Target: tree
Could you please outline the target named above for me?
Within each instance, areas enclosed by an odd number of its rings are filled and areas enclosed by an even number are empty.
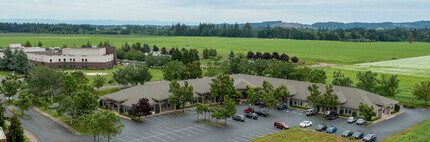
[[[285,85],[281,84],[283,85],[281,85],[277,88],[274,91],[274,96],[278,102],[280,101],[284,102],[284,101],[286,98],[288,103],[289,101],[290,93]]]
[[[172,60],[176,60],[181,61],[182,59],[182,55],[181,51],[176,48],[173,52],[172,55]]]
[[[182,64],[187,64],[191,62],[189,51],[190,50],[185,50],[187,49],[183,50],[181,58],[181,61],[184,63]]]
[[[94,78],[93,82],[93,86],[97,88],[97,92],[98,90],[98,89],[102,87],[106,81],[106,77],[105,79],[104,77],[97,74],[98,75]]]
[[[142,98],[135,104],[133,104],[131,110],[132,108],[132,115],[138,116],[140,119],[140,116],[149,114],[149,113],[151,109],[151,105],[150,107],[149,100],[146,98]]]
[[[149,71],[147,66],[143,64],[137,64],[139,65],[128,66],[123,68],[119,68],[119,69],[113,72],[113,79],[119,84],[121,84],[125,86],[130,84],[135,85],[139,84],[143,85],[146,82],[150,80],[151,80],[152,76]]]
[[[308,74],[308,78],[307,81],[315,83],[321,83],[325,84],[326,82],[327,77],[324,70],[320,70],[314,69],[312,71],[311,69],[309,76]]]
[[[205,59],[209,59],[209,50],[210,49],[206,48],[204,49],[203,50],[203,56]]]
[[[27,86],[30,92],[34,93],[34,95],[39,96],[46,95],[48,98],[50,95],[50,100],[52,104],[54,96],[61,92],[63,89],[63,76],[62,78],[63,73],[52,70],[44,66],[39,66],[37,67],[32,68],[28,74],[27,79],[28,81]]]
[[[98,43],[98,47],[104,46],[103,45],[102,41],[101,40],[99,44]]]
[[[295,56],[291,58],[291,61],[295,63],[296,63],[300,60]]]
[[[169,62],[161,68],[161,70],[163,73],[163,78],[166,80],[170,80],[168,81],[174,80],[178,80],[189,79],[190,73],[187,69],[183,64],[182,62],[175,60],[170,62]]]
[[[430,99],[430,81],[424,81],[419,84],[416,84],[412,93],[414,96],[414,98],[416,98],[420,100],[423,100],[425,103],[426,108],[427,106],[427,101],[429,101]]]
[[[275,97],[274,94],[274,92],[272,91],[268,92],[265,92],[263,95],[261,100],[263,101],[265,106],[267,107],[267,111],[269,112],[270,108],[274,106],[276,106],[276,105],[278,101]]]
[[[155,44],[153,47],[153,51],[156,52],[160,51],[159,50],[159,49]]]
[[[4,55],[1,59],[0,57],[1,65],[1,69],[6,70],[10,70],[11,68],[12,63],[13,61],[14,55],[10,47],[6,47],[4,50]]]
[[[399,92],[399,79],[397,79],[397,75],[392,75],[390,76],[382,74],[380,79],[377,82],[377,92],[379,95],[393,97]]]
[[[267,60],[268,59],[272,59],[272,57],[270,53],[266,52],[262,55],[264,60],[265,58]]]
[[[84,122],[88,125],[85,125],[86,128],[91,131],[92,135],[94,139],[94,142],[96,142],[96,137],[100,137],[99,136],[101,133],[101,127],[102,127],[100,122],[99,121],[101,120],[101,116],[100,114],[102,113],[97,112],[95,113],[94,113],[88,116],[88,119],[85,120],[88,122]]]
[[[229,118],[233,117],[236,113],[235,100],[226,95],[225,95],[223,100],[223,104],[220,106],[223,108],[221,112],[221,119],[224,119],[225,121],[224,125],[225,124],[226,124],[227,117],[228,118]]]
[[[64,43],[62,47],[64,48],[67,48],[67,45],[65,44]]]
[[[23,46],[26,47],[32,47],[31,43],[27,40],[24,44]]]
[[[289,62],[289,56],[284,53],[280,56],[280,60],[284,61]]]
[[[342,74],[340,70],[338,71],[334,71],[333,76],[332,86],[333,85],[335,85],[348,87],[352,87],[353,83],[353,82],[350,77],[345,77],[344,74]]]
[[[359,109],[359,114],[363,116],[367,121],[371,121],[372,117],[375,116],[376,116],[376,112],[374,112],[374,108],[373,105],[369,107],[367,104],[362,104],[364,103],[360,102]]]
[[[92,47],[91,43],[89,42],[91,41],[87,41],[87,44],[86,42],[85,47]]]
[[[255,52],[249,51],[248,51],[247,55],[247,59],[253,59],[254,53]]]
[[[112,137],[117,135],[121,134],[122,130],[122,127],[124,127],[123,123],[121,122],[121,118],[118,116],[113,112],[109,110],[105,110],[96,112],[95,113],[94,115],[99,115],[101,116],[95,118],[99,118],[97,121],[99,122],[100,134],[106,138],[108,138],[108,142],[109,142]]]
[[[205,110],[205,105],[204,105],[200,103],[196,103],[196,109],[195,110],[197,114],[197,120],[198,122],[199,115],[204,113],[202,112],[205,112],[206,108]]]
[[[409,44],[413,44],[412,43],[414,40],[414,36],[412,32],[409,32],[409,34],[407,40],[409,43]]]
[[[229,96],[229,98],[233,98],[238,97],[238,94],[234,86],[234,79],[232,78],[227,74],[220,74],[216,76],[216,77],[212,79],[212,83],[209,85],[211,86],[210,90],[210,94],[212,98],[218,98],[218,102],[222,102],[221,97],[225,95]]]
[[[310,94],[307,98],[307,101],[309,101],[313,103],[313,107],[315,108],[320,105],[320,103],[319,99],[321,95],[321,92],[317,89],[320,87],[316,84],[312,84],[312,86],[308,86],[308,91],[309,89]]]
[[[6,115],[5,114],[6,110],[4,106],[3,107],[3,103],[0,98],[0,127],[4,129],[5,131],[7,127],[7,126],[5,122],[5,120],[8,118],[4,116]]]
[[[171,48],[168,53],[170,55],[172,55],[174,53],[175,49],[176,48]]]
[[[2,92],[5,96],[6,97],[12,97],[17,94],[17,92],[21,89],[23,85],[22,81],[18,80],[16,76],[15,75],[13,76],[9,76],[5,78],[7,79],[2,79],[0,88],[1,94]]]
[[[71,73],[72,77],[75,79],[78,84],[85,84],[89,83],[89,80],[86,76],[82,71],[75,71]]]
[[[233,51],[232,49],[229,55],[229,58],[230,60],[234,58],[235,56]]]
[[[27,111],[30,106],[32,105],[33,95],[34,94],[30,94],[27,90],[21,90],[18,96],[18,101],[16,105],[17,105],[17,107],[21,109],[22,115],[24,115],[24,111]]]
[[[280,57],[278,52],[273,52],[272,54],[272,58],[279,60],[280,60]]]
[[[193,61],[192,63],[188,63],[187,65],[187,69],[189,73],[190,71],[190,76],[188,76],[192,79],[197,78],[201,78],[202,74],[202,70],[200,66],[200,61]]]
[[[177,84],[177,81],[172,81],[169,85],[170,87],[169,92],[172,93],[168,100],[169,104],[175,104],[176,107],[176,104],[181,104],[183,109],[182,110],[183,113],[185,108],[185,103],[193,101],[194,97],[194,95],[193,86],[189,85],[187,80],[184,82],[184,86],[180,86],[178,82]]]
[[[37,47],[42,47],[43,45],[41,41],[38,41]]]
[[[209,57],[216,57],[217,56],[217,52],[216,49],[212,49],[212,47],[209,51]]]
[[[10,66],[10,69],[15,71],[19,73],[27,73],[28,70],[27,70],[30,65],[30,61],[29,61],[26,53],[21,49],[20,49],[14,54],[12,62]]]
[[[78,90],[78,84],[71,74],[72,73],[67,73],[63,75],[63,79],[64,83],[63,82],[65,92],[70,95],[74,92]]]
[[[377,89],[377,83],[378,81],[376,77],[377,75],[377,73],[373,73],[373,72],[369,70],[364,73],[360,72],[356,75],[358,82],[356,86],[357,88],[365,90],[371,92],[376,93]]]
[[[255,104],[255,102],[257,102],[262,96],[263,95],[261,90],[263,89],[260,87],[252,87],[252,88],[248,86],[247,87],[247,92],[246,90],[247,98],[246,102],[250,104],[249,105]]]
[[[87,115],[93,113],[93,112],[96,108],[98,104],[98,100],[97,102],[98,97],[97,95],[90,92],[85,91],[83,92],[79,92],[73,95],[72,97],[73,101],[73,105],[76,116],[78,118],[83,115]]]
[[[169,53],[168,52],[166,48],[167,47],[163,47],[161,50],[161,54],[165,55]]]
[[[261,52],[256,52],[256,55],[254,59],[263,59],[263,56]]]
[[[107,41],[105,41],[103,45],[103,46],[107,47],[105,46],[111,46],[109,40]]]
[[[24,142],[25,138],[24,137],[24,131],[22,127],[21,128],[21,123],[19,119],[18,118],[17,114],[14,114],[10,121],[11,125],[10,123],[9,130],[9,134],[7,136],[7,140],[11,142]]]
[[[333,93],[333,86],[331,85],[327,85],[326,87],[326,91],[323,95],[319,97],[318,102],[320,103],[318,103],[322,108],[323,106],[324,113],[326,112],[326,108],[331,107],[336,107],[338,104],[338,96],[334,94]]]
[[[143,52],[149,53],[151,51],[149,45],[145,43],[143,45]],[[157,46],[157,48],[158,48],[158,47]]]

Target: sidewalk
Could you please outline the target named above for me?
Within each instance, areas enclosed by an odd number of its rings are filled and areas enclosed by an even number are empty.
[[[64,123],[63,121],[59,120],[56,118],[42,111],[36,107],[34,106],[30,107],[35,111],[46,117],[50,119],[56,123],[63,127],[72,133],[72,134],[77,135],[83,135],[77,131],[70,126]]]
[[[374,121],[370,121],[373,123],[372,124],[367,126],[368,127],[374,125],[383,121],[386,120],[390,119],[394,117],[403,113],[405,113],[403,111],[399,111],[399,112],[389,115],[386,115],[379,119]]]
[[[141,118],[145,118],[150,117],[157,116],[170,113],[175,112],[175,111],[176,110],[172,110],[170,111],[166,111],[161,113],[153,114],[139,117]],[[131,120],[131,118],[127,116],[122,115],[115,111],[113,111],[114,113],[122,118],[129,120]],[[189,107],[191,108],[186,108],[183,110],[188,110],[195,109],[195,107]],[[96,109],[100,111],[104,110],[106,109],[97,108],[99,109]],[[182,111],[182,109],[177,109],[176,111]]]

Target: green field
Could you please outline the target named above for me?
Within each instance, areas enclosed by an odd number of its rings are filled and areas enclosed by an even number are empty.
[[[291,142],[358,142],[361,140],[350,139],[346,138],[336,135],[332,134],[328,134],[324,132],[319,132],[308,129],[297,127],[293,127],[293,128],[279,132],[272,134],[259,138],[249,141],[252,142],[282,142],[286,141]]]
[[[383,42],[357,43],[333,41],[303,40],[290,40],[280,39],[276,40],[268,39],[246,38],[201,37],[173,37],[151,36],[123,35],[63,35],[41,34],[2,33],[0,36],[0,47],[8,46],[9,43],[23,43],[28,40],[34,45],[39,41],[43,43],[45,48],[54,46],[59,47],[65,44],[71,47],[74,43],[78,48],[89,40],[93,45],[97,45],[101,41],[105,41],[109,40],[112,45],[119,47],[126,42],[132,43],[136,42],[147,43],[151,46],[155,44],[159,47],[197,48],[202,54],[202,49],[207,48],[217,48],[218,54],[226,56],[233,50],[237,52],[246,52],[251,51],[258,52],[274,52],[285,53],[291,56],[296,56],[300,59],[304,60],[308,63],[320,62],[342,64],[350,64],[371,62],[389,60],[393,58],[403,58],[430,55],[430,43],[415,42],[411,45],[406,42]]]

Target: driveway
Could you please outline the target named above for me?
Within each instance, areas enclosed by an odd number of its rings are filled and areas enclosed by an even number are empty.
[[[281,131],[280,129],[273,128],[274,121],[284,121],[291,127],[297,126],[301,121],[306,120],[312,121],[314,125],[307,129],[314,129],[318,124],[323,123],[329,126],[336,126],[339,130],[334,134],[339,135],[345,130],[348,129],[355,131],[360,130],[366,134],[371,133],[375,133],[379,139],[376,140],[381,140],[430,117],[430,110],[426,109],[407,109],[402,109],[405,113],[369,127],[365,127],[354,124],[346,123],[346,119],[341,118],[334,120],[327,120],[317,117],[306,116],[304,112],[302,111],[292,109],[282,110],[270,110],[271,117],[261,117],[257,120],[246,119],[246,122],[239,122],[228,119],[227,121],[228,127],[217,128],[194,122],[197,119],[192,110],[184,111],[188,115],[176,117],[168,115],[162,115],[153,117],[143,118],[145,122],[144,124],[139,124],[132,121],[123,120],[125,126],[122,134],[114,138],[113,141],[126,142],[132,141],[137,142],[166,142],[170,141],[181,142],[198,141],[219,142],[223,141],[228,142],[247,141]],[[243,109],[247,107],[247,105],[237,105],[237,114],[243,114]],[[260,108],[254,107],[257,111]],[[268,110],[264,108],[261,108],[263,110]],[[201,120],[204,116],[200,116]],[[224,120],[220,120],[220,122],[224,122]]]

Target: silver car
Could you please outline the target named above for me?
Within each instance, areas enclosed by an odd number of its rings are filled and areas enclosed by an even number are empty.
[[[349,117],[347,120],[348,123],[355,123],[357,120],[357,118],[353,117]]]
[[[362,125],[366,123],[366,120],[360,118],[360,120],[359,118],[356,122],[357,125]]]

